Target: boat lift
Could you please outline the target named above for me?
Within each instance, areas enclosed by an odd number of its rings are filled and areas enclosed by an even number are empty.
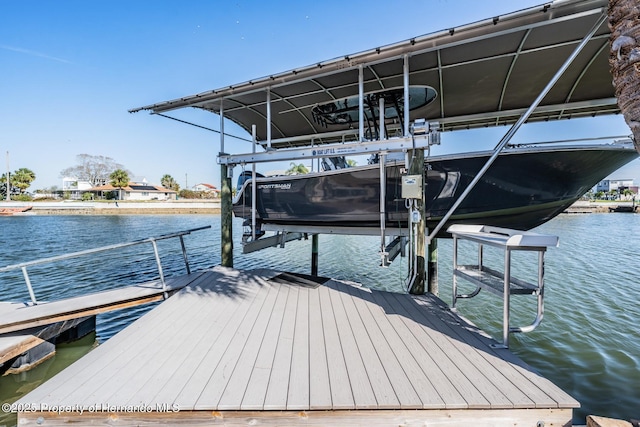
[[[382,266],[388,266],[392,259],[389,255],[391,250],[396,256],[400,251],[398,247],[407,242],[402,231],[388,247],[386,243],[385,205],[386,195],[385,157],[388,152],[401,151],[407,153],[411,150],[428,148],[432,145],[440,143],[439,123],[427,124],[424,119],[417,119],[411,127],[408,114],[404,114],[404,125],[405,135],[401,138],[385,138],[385,124],[382,116],[380,120],[379,140],[367,141],[364,136],[364,90],[363,65],[358,67],[359,107],[359,138],[357,142],[347,144],[343,143],[324,145],[322,149],[311,147],[275,150],[271,149],[270,91],[267,91],[267,151],[260,153],[255,152],[256,143],[254,126],[254,151],[250,154],[229,155],[221,154],[218,158],[218,163],[228,165],[252,163],[255,183],[255,163],[282,160],[294,160],[323,157],[328,153],[332,155],[354,155],[368,153],[374,153],[380,156],[380,224],[379,233],[381,237],[380,253]],[[438,224],[427,236],[427,245],[432,241],[447,221],[508,144],[522,125],[526,122],[555,84],[605,21],[606,15],[603,14],[529,107],[512,126],[495,148],[492,155]],[[410,197],[403,194],[409,210],[410,224],[409,240],[414,241],[415,225],[421,221],[417,200],[424,202],[424,191],[421,184],[418,192],[413,193]],[[414,245],[410,245],[410,270],[408,284],[408,289],[412,289],[417,276],[419,268],[416,259],[421,251]],[[405,54],[403,75],[405,112],[409,112],[409,57]],[[283,245],[286,233],[296,228],[289,226],[274,226],[278,234],[270,246]],[[252,185],[252,230],[256,229],[256,186]],[[315,232],[336,232],[335,226],[328,230],[318,227]],[[380,97],[379,112],[385,111],[384,97]],[[357,234],[370,232],[373,230],[362,230],[356,233],[351,229],[344,234]],[[221,146],[224,147],[224,134],[221,134]],[[258,244],[255,238],[246,244]],[[262,243],[258,243],[260,248],[269,247]],[[409,158],[407,154],[406,165],[409,169]],[[306,227],[307,233],[311,227]],[[422,254],[424,258],[424,248]]]
[[[380,234],[381,265],[387,265],[413,232],[386,228],[384,198],[385,181],[384,156],[394,152],[404,152],[409,165],[410,153],[420,152],[439,142],[440,131],[506,124],[513,124],[496,147],[491,157],[436,227],[428,232],[422,228],[416,235],[426,237],[415,252],[424,260],[425,246],[431,244],[440,230],[525,122],[619,112],[612,88],[598,84],[608,77],[608,69],[598,66],[607,58],[608,32],[606,27],[605,0],[584,1],[564,0],[502,16],[383,47],[216,90],[135,109],[130,111],[150,110],[155,114],[189,106],[211,111],[220,115],[220,153],[218,157],[222,178],[222,265],[232,266],[231,213],[231,172],[233,166],[251,164],[254,183],[256,163],[375,153],[380,156],[381,219],[379,228],[362,230],[316,227],[299,227],[262,224],[262,229],[279,233],[309,233]],[[402,132],[398,137],[385,134],[385,120],[381,120],[377,139],[365,134],[364,89],[397,87],[401,79],[404,92],[404,111],[409,112],[409,83],[434,86],[439,90],[437,106],[414,113],[414,117],[427,117],[410,122],[409,114],[404,114],[402,122],[393,124]],[[319,131],[308,115],[312,106],[353,92],[356,71],[358,99],[358,127],[329,132]],[[252,125],[252,153],[230,154],[225,148],[224,119],[231,119],[248,130],[248,123],[258,123],[259,131]],[[466,90],[474,90],[473,109],[460,98],[462,86],[474,83],[467,78],[456,80],[456,76],[474,75],[478,67],[485,73],[492,72],[502,76],[502,88],[479,84]],[[541,69],[548,76],[561,60],[562,65],[534,100],[531,88],[524,90],[516,82],[539,76]],[[424,223],[424,204],[418,199],[409,198],[408,209],[419,213],[418,223]],[[579,64],[567,74],[568,69],[579,56]],[[253,210],[256,204],[255,184],[252,188]],[[251,219],[252,230],[256,230],[255,212]],[[387,237],[396,237],[390,246],[385,243]],[[574,46],[573,52],[566,58],[565,51]],[[281,244],[285,241],[278,236],[273,242]],[[384,97],[381,97],[380,111],[384,111]],[[423,176],[423,171],[408,172]],[[252,241],[258,242],[257,236],[252,233]],[[264,151],[255,152],[259,144]],[[422,293],[418,286],[412,292]]]
[[[274,231],[275,235],[266,237],[256,236],[257,224],[257,204],[256,185],[252,185],[250,233],[245,233],[246,238],[243,243],[243,253],[249,253],[270,247],[283,246],[286,242],[312,235],[314,240],[314,247],[317,247],[317,234],[351,234],[380,235],[380,265],[386,267],[401,254],[409,241],[416,240],[416,224],[424,221],[424,210],[419,212],[417,200],[424,207],[424,190],[421,179],[411,195],[403,198],[407,199],[407,207],[413,220],[408,229],[386,229],[386,157],[389,153],[400,152],[405,153],[405,166],[408,171],[414,150],[427,148],[440,142],[439,123],[429,123],[423,119],[417,119],[411,124],[408,113],[403,115],[403,136],[387,138],[383,114],[385,107],[384,95],[379,97],[379,122],[378,139],[367,139],[365,135],[364,116],[364,68],[360,65],[358,75],[359,125],[357,141],[325,144],[320,148],[312,146],[289,148],[273,149],[271,137],[271,108],[270,91],[267,90],[266,114],[267,126],[266,151],[257,153],[256,125],[252,125],[252,152],[243,154],[222,154],[218,157],[218,163],[229,166],[252,164],[252,181],[256,182],[256,163],[367,154],[378,156],[380,168],[380,228],[351,228],[330,226],[322,227],[263,224],[260,231]],[[403,68],[404,112],[410,111],[409,76],[409,56],[405,54]],[[410,249],[409,289],[419,275],[417,271],[417,259],[419,251],[417,244],[411,244]],[[290,138],[291,141],[309,139],[309,135],[297,138]],[[224,133],[221,133],[221,146],[224,153]],[[387,244],[387,236],[396,238]],[[224,117],[221,113],[221,128]],[[374,133],[369,128],[369,136]],[[342,139],[348,134],[343,132]],[[224,111],[221,102],[220,109]]]

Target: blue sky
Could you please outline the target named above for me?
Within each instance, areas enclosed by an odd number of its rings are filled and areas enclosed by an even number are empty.
[[[128,114],[128,109],[213,89],[349,54],[539,4],[543,1],[411,0],[294,1],[114,0],[0,0],[0,171],[6,172],[5,156],[8,150],[11,171],[27,166],[38,175],[30,190],[61,184],[60,170],[75,165],[77,154],[108,155],[136,174],[158,184],[163,174],[171,174],[183,186],[206,182],[220,185],[219,168],[214,159],[219,150],[218,135],[146,113]],[[621,116],[549,124],[525,126],[515,140],[524,141],[630,134]],[[444,135],[443,143],[471,144],[483,139],[485,147],[493,147],[507,129],[497,129]],[[173,114],[216,129],[220,122],[216,115],[184,111]],[[613,176],[640,180],[640,161],[635,161]]]

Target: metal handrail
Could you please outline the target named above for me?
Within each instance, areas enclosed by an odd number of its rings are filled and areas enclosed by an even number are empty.
[[[21,269],[30,295],[31,300],[34,305],[38,303],[35,296],[27,270],[27,267],[59,261],[112,250],[127,247],[148,243],[152,244],[160,278],[165,296],[167,290],[161,263],[156,242],[162,240],[178,237],[180,238],[182,252],[187,272],[189,275],[191,273],[183,237],[193,232],[211,228],[210,225],[172,233],[166,234],[134,241],[115,244],[105,246],[66,254],[16,264],[3,267],[0,267],[0,272],[5,272],[18,269]]]

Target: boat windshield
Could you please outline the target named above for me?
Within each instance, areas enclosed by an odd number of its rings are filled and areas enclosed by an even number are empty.
[[[236,186],[238,192],[242,189],[244,182],[252,179],[252,172],[250,171],[243,171],[238,177],[237,186],[237,188]],[[259,173],[256,173],[256,178],[260,178],[265,176]]]

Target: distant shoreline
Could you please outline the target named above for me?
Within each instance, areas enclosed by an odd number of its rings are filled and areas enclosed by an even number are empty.
[[[95,202],[66,201],[54,202],[49,201],[43,202],[36,201],[30,202],[4,201],[0,202],[0,208],[31,208],[24,212],[15,213],[14,216],[37,215],[144,215],[167,214],[219,214],[221,210],[219,200],[204,201],[200,200],[181,200],[177,201],[165,201],[131,202],[127,201]]]
[[[48,201],[44,202],[34,201],[30,202],[6,201],[0,201],[0,208],[31,208],[24,212],[13,213],[14,216],[35,215],[139,215],[178,214],[182,215],[193,214],[220,214],[221,210],[220,200],[178,200],[174,201],[154,201],[142,202],[124,201],[96,202],[66,201],[54,202]],[[566,209],[563,213],[584,213],[609,212],[609,208],[619,205],[632,205],[630,201],[593,202],[589,201],[577,201],[570,207]]]

